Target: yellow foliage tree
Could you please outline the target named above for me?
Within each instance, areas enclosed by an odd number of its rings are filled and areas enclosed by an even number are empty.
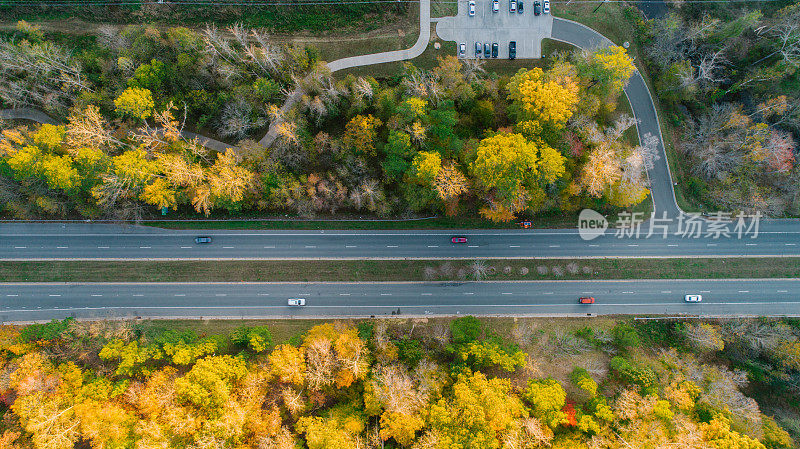
[[[138,120],[143,120],[149,117],[153,114],[154,103],[151,91],[147,89],[131,87],[127,89],[114,100],[115,110],[119,115],[131,117]]]
[[[371,115],[364,116],[362,115],[357,115],[348,122],[345,128],[345,133],[342,139],[343,143],[348,147],[354,150],[357,154],[368,155],[375,155],[375,140],[377,136],[377,128],[382,124],[381,120]]]
[[[558,128],[563,127],[572,115],[578,100],[579,86],[572,77],[559,74],[549,74],[538,68],[529,70],[522,68],[510,80],[507,87],[509,93],[508,98],[512,101],[522,120],[531,119],[549,123]]]

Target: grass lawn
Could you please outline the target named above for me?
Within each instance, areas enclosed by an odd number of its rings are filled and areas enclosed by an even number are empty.
[[[0,278],[7,282],[196,282],[200,280],[207,282],[297,282],[350,281],[355,282],[386,281],[465,280],[472,279],[472,261],[420,260],[365,261],[178,261],[86,262],[0,262]],[[674,279],[777,278],[800,278],[800,258],[671,258],[667,259],[585,259],[485,260],[489,273],[486,280],[631,279]]]

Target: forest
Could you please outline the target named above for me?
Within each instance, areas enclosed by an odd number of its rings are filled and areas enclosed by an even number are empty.
[[[773,449],[792,447],[800,431],[798,393],[800,374],[800,328],[796,321],[742,319],[715,321],[581,319],[479,319],[468,316],[455,319],[401,319],[348,322],[308,322],[288,332],[284,324],[235,324],[211,334],[191,326],[124,321],[54,321],[48,324],[0,327],[0,446],[7,448],[255,448],[264,449],[439,448],[443,449],[600,448]]]
[[[800,7],[796,2],[778,1],[756,7],[732,3],[673,3],[667,17],[640,23],[638,37],[646,55],[645,59],[664,111],[662,119],[674,129],[678,162],[679,188],[690,207],[706,210],[758,211],[771,216],[800,215],[800,199],[796,159],[800,134]]]
[[[265,32],[235,24],[224,30],[211,25],[202,30],[146,26],[101,27],[96,35],[77,40],[57,34],[50,36],[23,20],[14,31],[0,36],[0,106],[40,108],[63,123],[39,126],[16,122],[5,124],[0,142],[0,201],[7,216],[16,218],[63,217],[134,219],[171,210],[184,214],[290,213],[304,217],[337,213],[403,217],[434,213],[505,221],[543,211],[573,212],[585,207],[611,211],[643,203],[649,193],[645,169],[655,159],[655,137],[639,144],[621,91],[634,70],[633,61],[622,47],[551,55],[542,68],[521,69],[512,76],[486,72],[481,62],[440,56],[437,66],[425,70],[407,62],[399,74],[385,79],[348,75],[334,80],[315,49],[273,43]],[[204,147],[188,130],[237,143],[224,152]],[[268,148],[257,142],[276,119],[278,137]],[[280,109],[284,99],[299,86],[302,97],[298,105],[287,111]]]

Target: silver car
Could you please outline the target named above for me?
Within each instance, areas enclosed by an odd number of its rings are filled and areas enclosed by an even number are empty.
[[[702,300],[702,295],[696,294],[687,294],[689,295],[685,295],[684,300],[686,302],[701,302]]]
[[[289,299],[288,300],[288,305],[291,306],[304,306],[306,300],[303,298],[291,298]]]

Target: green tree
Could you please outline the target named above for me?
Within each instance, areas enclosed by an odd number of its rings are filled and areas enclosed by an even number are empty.
[[[531,407],[532,415],[553,429],[564,423],[566,419],[566,415],[562,410],[566,403],[566,393],[562,386],[555,380],[550,378],[542,380],[529,380],[528,386],[523,395],[523,397]]]

